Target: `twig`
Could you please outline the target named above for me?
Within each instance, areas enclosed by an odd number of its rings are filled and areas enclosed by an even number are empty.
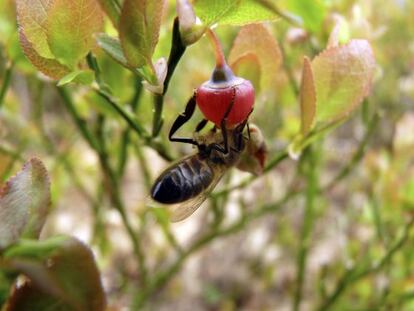
[[[98,152],[100,151],[100,147],[95,137],[91,133],[86,125],[86,122],[79,116],[70,96],[64,87],[58,87],[57,90],[61,97],[66,108],[71,116],[82,136],[85,139],[92,149]]]
[[[302,229],[300,237],[300,241],[299,250],[297,258],[297,264],[296,287],[294,294],[293,305],[293,310],[297,311],[299,309],[303,294],[303,289],[305,278],[305,274],[308,251],[310,246],[312,229],[314,224],[314,218],[315,200],[318,193],[318,159],[317,150],[318,146],[315,148],[308,148],[304,161],[306,161],[306,172],[305,172],[307,181],[306,192],[306,198],[305,209],[303,215],[303,220]]]
[[[102,149],[98,153],[99,158],[102,169],[108,183],[107,188],[111,202],[120,215],[124,226],[132,243],[134,253],[138,261],[141,280],[141,284],[145,287],[147,283],[147,272],[145,262],[145,258],[139,238],[138,240],[138,235],[133,228],[128,216],[121,196],[119,184],[116,173],[111,167],[109,161],[109,157],[106,149],[105,140],[102,131],[104,119],[101,117],[98,123],[98,131],[97,135]]]
[[[4,99],[4,98],[10,85],[14,63],[13,64],[10,60],[6,65],[6,68],[3,79],[3,83],[0,89],[0,109],[3,103]]]
[[[301,27],[303,26],[301,22],[297,19],[279,9],[274,3],[268,0],[255,0],[258,2],[263,6],[270,10],[271,11],[290,24],[297,27]]]
[[[330,190],[340,181],[349,175],[349,174],[356,165],[362,158],[369,141],[374,133],[379,121],[379,114],[375,113],[371,120],[369,122],[365,134],[358,147],[351,159],[331,181],[325,186],[326,190]]]
[[[168,62],[167,73],[166,77],[163,83],[163,90],[162,94],[158,94],[154,95],[154,111],[153,120],[152,137],[157,137],[162,127],[163,120],[162,119],[163,106],[164,96],[168,89],[170,80],[176,67],[178,64],[186,49],[186,47],[183,43],[181,39],[179,28],[179,22],[178,18],[175,18],[173,25],[172,41],[171,46]]]
[[[257,175],[252,175],[243,180],[239,183],[235,185],[228,187],[225,188],[220,191],[216,192],[211,195],[213,198],[217,198],[228,194],[237,189],[241,189],[247,186],[253,182],[257,178],[262,176],[263,175],[255,176]],[[288,157],[288,153],[287,149],[282,151],[278,152],[273,158],[269,160],[266,166],[263,171],[263,174],[267,173],[270,171]]]
[[[332,292],[328,297],[318,309],[319,310],[328,310],[337,300],[345,290],[358,281],[363,278],[371,274],[375,273],[379,271],[387,264],[391,261],[396,253],[405,243],[408,239],[410,231],[414,223],[414,218],[413,216],[405,226],[401,235],[393,244],[380,260],[371,266],[361,270],[360,266],[356,265],[346,271],[342,277],[338,282],[335,288]]]
[[[141,292],[139,296],[137,296],[134,302],[134,307],[137,309],[142,306],[150,295],[161,288],[175,275],[179,272],[185,261],[189,256],[211,243],[214,240],[219,237],[223,237],[234,234],[242,230],[250,223],[254,220],[259,218],[269,213],[273,213],[280,209],[290,200],[301,193],[298,191],[288,191],[283,198],[273,203],[266,204],[257,209],[245,214],[239,220],[225,228],[212,227],[214,229],[206,233],[196,240],[188,249],[183,251],[178,257],[174,263],[164,270],[159,272],[155,275],[146,292]]]
[[[117,172],[119,176],[123,176],[128,157],[128,153],[127,150],[130,140],[130,132],[131,134],[130,128],[128,128],[123,131],[118,161],[118,167]],[[136,78],[135,83],[135,89],[134,94],[130,101],[129,105],[134,113],[136,112],[138,105],[140,96],[142,92],[142,81],[140,78]]]
[[[79,115],[69,95],[64,88],[60,87],[58,91],[62,98],[65,105],[72,117],[75,123],[83,137],[97,154],[99,158],[102,169],[107,179],[110,197],[112,203],[121,216],[124,225],[131,240],[136,257],[137,257],[140,268],[143,284],[146,284],[146,277],[147,275],[145,267],[143,263],[144,259],[139,240],[131,225],[119,193],[119,187],[116,175],[109,164],[103,138],[101,136],[99,142],[91,133],[84,122]]]
[[[293,92],[296,96],[298,98],[300,92],[299,87],[299,85],[295,78],[289,63],[287,59],[283,42],[285,42],[284,41],[283,37],[282,39],[278,40],[281,53],[284,61],[281,63],[283,63],[283,67],[285,71],[290,85]]]

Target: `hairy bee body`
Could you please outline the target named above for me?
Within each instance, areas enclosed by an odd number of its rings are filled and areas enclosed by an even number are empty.
[[[211,192],[225,173],[239,162],[241,153],[245,148],[245,139],[242,135],[242,131],[243,127],[227,131],[228,143],[228,151],[224,150],[223,136],[220,131],[212,130],[208,133],[197,137],[197,143],[198,152],[192,155],[186,157],[166,168],[155,181],[151,190],[151,196],[153,200],[159,203],[167,205],[170,212],[170,219],[173,221],[179,221],[189,216],[198,208]]]
[[[166,170],[157,178],[151,191],[151,195],[153,199],[161,203],[168,204],[173,204],[185,201],[197,196],[209,187],[214,178],[214,171],[207,161],[203,160],[200,154],[196,154],[185,158]]]

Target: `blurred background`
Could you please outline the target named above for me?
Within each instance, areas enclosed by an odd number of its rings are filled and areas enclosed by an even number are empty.
[[[257,85],[256,109],[250,119],[263,130],[268,149],[268,159],[275,161],[293,140],[300,127],[298,92],[304,55],[312,58],[325,48],[335,20],[343,21],[348,38],[367,38],[373,48],[377,64],[371,93],[348,120],[312,144],[298,160],[284,157],[259,178],[234,169],[227,173],[208,199],[196,213],[182,222],[170,224],[162,210],[147,209],[150,187],[157,176],[170,163],[133,132],[119,115],[109,108],[88,86],[70,85],[58,89],[56,83],[38,72],[27,60],[19,48],[14,1],[2,0],[0,4],[0,181],[3,182],[20,169],[24,161],[34,156],[42,160],[50,173],[53,209],[41,237],[63,234],[74,235],[92,247],[97,261],[112,310],[128,310],[131,303],[144,301],[151,310],[414,310],[414,234],[410,231],[414,216],[414,2],[410,0],[329,0],[310,3],[306,10],[297,8],[298,1],[279,1],[278,6],[308,22],[302,29],[282,19],[265,25],[278,43],[282,56],[271,85]],[[194,89],[209,78],[215,63],[213,50],[207,39],[203,38],[187,49],[172,78],[164,103],[164,124],[158,140],[175,160],[195,151],[191,147],[167,142],[168,132],[174,119],[184,108]],[[150,130],[152,123],[153,99],[140,80],[97,48],[96,55],[104,80],[124,107],[131,105],[139,123]],[[67,106],[65,95],[69,94],[82,121],[106,143],[108,160],[117,172],[117,189],[110,188],[98,156],[83,138]],[[169,55],[175,1],[169,1],[161,26],[161,32],[154,59]],[[111,191],[118,192],[142,252],[133,251],[133,242],[117,209],[112,208]],[[228,56],[240,27],[222,25],[215,29]],[[190,136],[201,115],[198,111],[181,132]],[[108,23],[108,32],[114,31]]]

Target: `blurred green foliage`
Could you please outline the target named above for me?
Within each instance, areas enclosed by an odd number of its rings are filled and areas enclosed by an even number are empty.
[[[156,138],[151,137],[157,97],[143,86],[142,80],[154,78],[157,59],[169,56],[176,8],[174,1],[168,1],[161,20],[159,37],[151,60],[146,60],[150,69],[138,73],[120,65],[93,42],[88,60],[84,49],[81,59],[75,56],[79,70],[95,70],[95,84],[89,79],[76,81],[77,72],[66,78],[67,85],[61,87],[34,68],[24,55],[19,44],[14,0],[2,0],[0,4],[0,182],[4,182],[20,170],[23,163],[34,155],[43,160],[51,179],[52,210],[41,237],[48,238],[58,234],[72,234],[87,242],[95,253],[111,311],[146,304],[152,309],[188,309],[197,304],[201,310],[276,309],[319,310],[414,310],[414,237],[412,231],[414,212],[414,2],[409,0],[233,1],[195,1],[196,13],[210,24],[219,23],[215,30],[222,43],[225,54],[229,55],[241,25],[254,20],[278,20],[266,23],[266,27],[277,42],[282,58],[272,83],[261,83],[251,120],[262,129],[269,148],[269,165],[263,177],[255,178],[233,170],[217,188],[206,206],[182,224],[170,224],[163,210],[147,210],[148,191],[155,177],[171,158],[177,159],[192,152],[191,148],[167,142],[169,127],[183,109],[194,89],[209,78],[214,65],[214,52],[204,36],[187,48],[172,76],[167,93],[163,97],[163,127]],[[376,64],[371,93],[344,123],[334,125],[327,134],[317,136],[296,161],[288,159],[286,151],[300,131],[300,84],[304,55],[312,59],[325,49],[333,29],[340,22],[339,43],[355,38],[368,40],[374,52]],[[7,299],[9,275],[0,268],[0,303]],[[198,112],[183,129],[183,135],[190,136],[202,115]],[[102,31],[112,36],[117,36],[116,26],[106,17]],[[212,11],[211,5],[219,6],[234,16]],[[111,20],[117,21],[119,12],[109,5]],[[260,6],[259,14],[245,9]],[[123,1],[98,1],[102,5]]]

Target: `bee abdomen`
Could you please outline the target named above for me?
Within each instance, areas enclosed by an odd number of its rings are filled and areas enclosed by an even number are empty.
[[[213,179],[213,173],[210,167],[205,162],[200,160],[196,155],[178,163],[161,174],[155,182],[153,187],[151,190],[151,195],[153,199],[161,203],[168,204],[173,204],[182,202],[192,198],[198,195],[210,185]]]

